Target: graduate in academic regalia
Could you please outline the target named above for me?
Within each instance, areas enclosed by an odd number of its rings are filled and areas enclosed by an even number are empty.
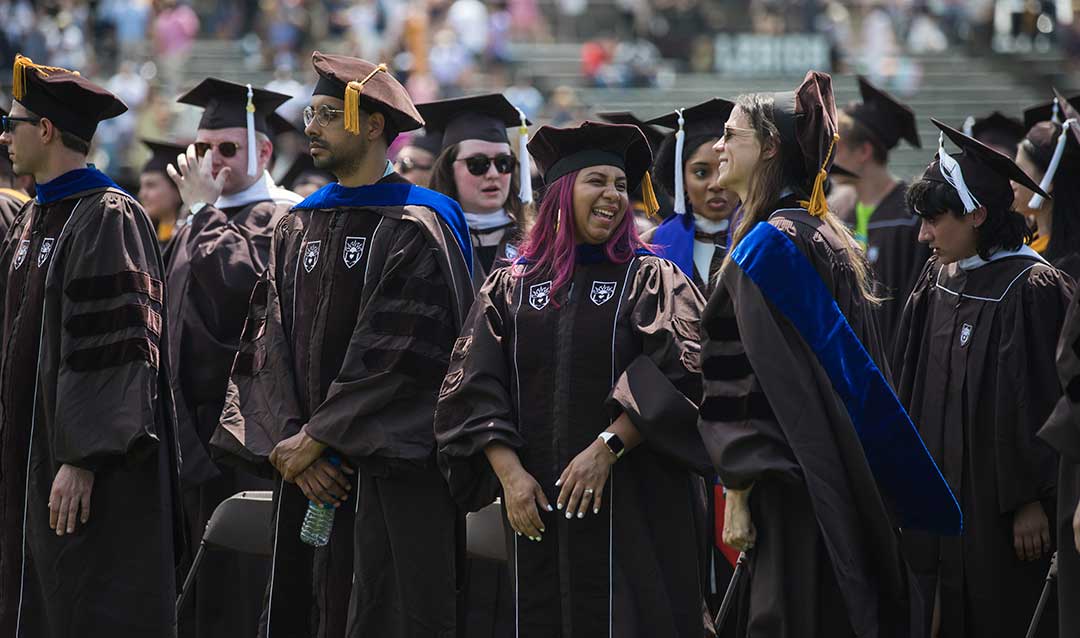
[[[918,220],[912,213],[905,199],[907,184],[889,173],[888,154],[903,140],[915,148],[921,148],[915,117],[911,109],[860,76],[858,82],[862,101],[847,106],[839,116],[839,139],[836,150],[836,165],[858,175],[854,178],[837,175],[837,181],[854,185],[857,195],[855,211],[855,236],[863,245],[879,286],[875,293],[883,299],[878,308],[881,333],[886,352],[890,351],[904,304],[929,254],[927,248],[918,242]]]
[[[900,526],[956,534],[962,525],[959,508],[889,384],[882,339],[877,331],[871,271],[851,233],[828,211],[824,190],[836,143],[836,115],[829,75],[811,71],[795,92],[739,96],[719,145],[720,183],[740,196],[743,211],[729,259],[703,315],[702,365],[705,385],[699,428],[726,492],[724,542],[749,554],[747,588],[729,622],[739,622],[740,635],[780,637],[921,636],[921,598],[900,550]]]
[[[1020,120],[997,111],[982,117],[970,117],[965,121],[963,133],[1008,156],[1015,160],[1018,145],[1028,130]]]
[[[0,253],[3,347],[0,386],[0,635],[30,638],[175,637],[175,555],[186,549],[180,510],[178,445],[172,400],[163,266],[154,228],[138,203],[85,160],[98,123],[128,110],[118,98],[73,71],[36,65],[19,55],[14,64],[14,104],[0,143],[7,146],[16,174],[35,176],[37,196],[21,210]]]
[[[695,423],[700,387],[697,322],[704,300],[689,278],[673,263],[648,253],[635,232],[628,196],[647,173],[652,155],[638,127],[587,122],[576,128],[541,127],[527,147],[544,171],[546,188],[536,223],[523,244],[518,262],[494,271],[485,283],[455,347],[435,416],[441,466],[460,505],[473,512],[501,495],[507,518],[507,548],[515,584],[514,623],[503,635],[542,638],[585,636],[698,638],[713,635],[700,576],[702,474],[710,469]]]
[[[314,164],[339,178],[300,203],[275,227],[268,266],[254,291],[214,445],[222,453],[275,475],[275,546],[269,592],[260,635],[401,638],[416,636],[458,636],[458,554],[464,551],[463,520],[436,465],[433,420],[436,397],[471,298],[471,246],[463,213],[452,199],[409,183],[394,172],[385,150],[398,133],[424,125],[405,90],[381,64],[315,52],[312,61],[319,78],[304,116]],[[316,550],[302,543],[299,532],[309,502],[337,507],[329,545]]]
[[[209,440],[217,427],[224,403],[229,375],[238,347],[252,290],[268,264],[273,229],[290,208],[289,201],[277,201],[276,188],[266,169],[272,154],[276,107],[288,100],[286,95],[210,78],[179,98],[179,102],[203,107],[195,143],[165,166],[182,197],[183,220],[165,253],[169,319],[174,329],[171,336],[172,366],[184,457],[182,472],[185,494],[185,510],[192,538],[199,539],[215,509],[225,499],[243,490],[272,490],[273,483],[241,469],[219,466],[210,459]],[[193,604],[180,615],[181,637],[199,638],[226,634],[255,636],[269,574],[269,561],[262,557],[227,552],[203,564],[194,583]]]
[[[13,172],[11,162],[8,156],[6,148],[0,147],[0,242],[6,234],[12,224],[16,215],[30,197],[17,183],[19,179]],[[7,110],[0,108],[0,117],[9,115]]]
[[[1057,374],[1064,392],[1047,421],[1039,431],[1038,436],[1053,447],[1060,455],[1057,490],[1057,515],[1052,534],[1056,539],[1058,575],[1057,592],[1060,637],[1080,635],[1080,605],[1075,604],[1080,597],[1080,295],[1074,295],[1067,312],[1057,350]]]
[[[1075,279],[1080,277],[1080,182],[1077,178],[1080,173],[1080,113],[1058,93],[1056,100],[1060,107],[1060,116],[1055,120],[1041,122],[1034,125],[1019,144],[1016,159],[1017,165],[1039,183],[1042,189],[1053,196],[1052,200],[1038,196],[1022,185],[1014,182],[1016,211],[1029,218],[1034,218],[1036,234],[1031,243],[1031,247],[1057,268],[1067,273]]]
[[[716,183],[719,161],[712,147],[723,136],[725,123],[734,105],[732,101],[714,98],[703,103],[650,120],[647,124],[672,129],[659,146],[653,168],[655,179],[674,201],[674,215],[669,216],[656,230],[643,236],[646,241],[657,246],[661,254],[678,265],[694,282],[706,297],[711,294],[730,241],[734,214],[740,203],[735,196]]]
[[[155,226],[159,243],[164,250],[174,234],[183,204],[179,191],[167,172],[168,165],[176,162],[178,155],[184,153],[188,145],[148,140],[141,141],[152,152],[151,156],[143,166],[140,175],[138,198],[140,203]]]
[[[965,515],[963,536],[945,539],[912,530],[905,530],[905,551],[924,591],[927,612],[934,608],[934,623],[942,636],[1023,636],[1040,594],[1054,545],[1048,519],[1052,518],[1057,460],[1051,448],[1034,437],[1061,395],[1054,363],[1054,350],[1073,287],[1073,281],[1024,244],[1030,234],[1025,219],[1015,211],[1012,181],[1046,198],[1043,190],[1008,157],[933,119],[943,133],[935,159],[909,191],[909,201],[921,220],[920,239],[934,251],[907,303],[895,350],[897,390],[929,449],[959,499]],[[957,154],[944,151],[945,136],[961,149]],[[1041,636],[1055,625],[1050,608]]]
[[[429,187],[436,158],[442,150],[442,136],[439,132],[426,129],[411,133],[407,142],[398,152],[395,158],[395,171],[400,175],[418,186]]]
[[[473,271],[475,284],[478,289],[492,270],[516,258],[528,207],[532,201],[531,180],[522,178],[529,175],[530,163],[524,144],[528,140],[527,126],[531,123],[501,94],[488,94],[420,104],[416,107],[430,127],[442,131],[442,149],[435,160],[432,172],[431,188],[459,202],[466,216],[473,246]],[[506,130],[514,127],[516,148],[512,147]]]
[[[631,205],[638,233],[643,237],[650,231],[654,230],[661,222],[673,213],[673,203],[669,195],[660,190],[653,190],[651,182],[644,182],[631,193]],[[597,117],[606,122],[617,124],[627,124],[636,126],[641,130],[655,154],[667,136],[665,132],[628,111],[605,111],[597,113]]]

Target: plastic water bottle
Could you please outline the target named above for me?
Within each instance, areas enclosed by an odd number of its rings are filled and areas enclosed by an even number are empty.
[[[332,505],[322,505],[310,500],[301,528],[300,535],[302,542],[315,547],[324,547],[328,544],[333,527],[336,510]],[[329,459],[334,466],[340,466],[340,459],[336,456]]]

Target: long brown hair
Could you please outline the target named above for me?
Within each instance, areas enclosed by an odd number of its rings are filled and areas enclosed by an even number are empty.
[[[430,188],[460,202],[454,174],[454,164],[457,159],[460,146],[459,144],[453,144],[442,151],[434,162],[430,184]],[[512,172],[507,200],[504,204],[505,211],[520,225],[525,224],[524,206],[518,196],[520,185],[519,171],[515,168]]]
[[[742,215],[733,238],[733,248],[759,223],[767,220],[786,188],[799,200],[809,200],[812,184],[801,165],[801,157],[789,156],[780,141],[780,134],[775,122],[773,110],[774,100],[772,94],[745,94],[736,99],[737,106],[746,113],[762,150],[762,154],[751,176],[747,197],[741,206]],[[883,299],[874,294],[875,283],[868,264],[852,233],[830,210],[821,216],[822,221],[844,242],[846,252],[862,296],[872,304],[880,304]],[[768,156],[764,153],[768,150],[776,151]]]

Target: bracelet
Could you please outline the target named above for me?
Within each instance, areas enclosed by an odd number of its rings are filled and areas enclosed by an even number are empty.
[[[605,431],[599,434],[598,437],[606,446],[610,452],[614,455],[617,461],[626,451],[625,445],[619,436],[612,432]]]

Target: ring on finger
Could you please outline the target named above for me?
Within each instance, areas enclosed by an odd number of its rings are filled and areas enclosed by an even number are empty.
[[[590,488],[588,488],[584,490],[584,494],[590,496],[594,494],[594,489]]]

